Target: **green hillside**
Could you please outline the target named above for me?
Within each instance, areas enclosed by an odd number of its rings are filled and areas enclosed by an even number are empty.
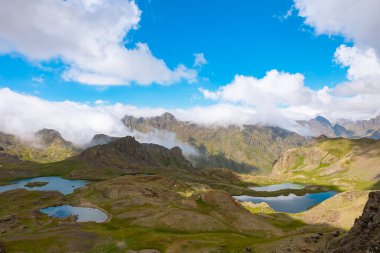
[[[291,149],[284,153],[276,163],[271,174],[273,178],[299,181],[302,182],[310,182],[318,184],[336,186],[342,189],[367,189],[378,188],[378,182],[380,179],[380,141],[368,139],[351,139],[337,138],[333,139],[323,138],[319,138],[309,145],[304,147]]]

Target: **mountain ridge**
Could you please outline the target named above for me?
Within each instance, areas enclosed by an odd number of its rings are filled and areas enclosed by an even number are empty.
[[[163,130],[175,133],[177,138],[181,141],[194,147],[198,150],[201,156],[197,157],[193,157],[197,166],[205,168],[216,167],[225,167],[240,172],[266,172],[271,170],[272,165],[282,152],[290,148],[301,146],[308,142],[307,138],[293,132],[277,127],[272,127],[256,125],[231,126],[209,126],[201,125],[188,121],[183,121],[177,120],[171,113],[165,113],[160,116],[150,117],[135,117],[127,115],[121,120],[129,129],[144,133],[154,130]]]

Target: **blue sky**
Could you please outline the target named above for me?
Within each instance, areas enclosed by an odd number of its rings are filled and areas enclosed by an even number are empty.
[[[70,141],[86,143],[97,132],[119,137],[128,134],[120,119],[126,115],[141,116],[156,116],[168,111],[179,119],[204,124],[229,125],[258,124],[277,126],[303,134],[311,134],[297,122],[322,115],[334,123],[341,119],[362,120],[380,115],[380,17],[378,13],[380,1],[372,0],[172,0],[46,0],[33,1],[14,0],[1,2],[0,14],[0,131],[21,135],[32,134],[43,128],[54,128]],[[201,60],[203,54],[203,64],[195,65],[195,59]]]
[[[64,80],[60,77],[66,66],[59,60],[40,62],[30,60],[18,53],[0,55],[0,86],[9,88],[20,93],[36,95],[44,99],[56,101],[69,100],[81,102],[92,102],[96,100],[103,100],[112,103],[119,102],[140,106],[174,108],[187,108],[197,105],[208,105],[214,102],[203,98],[198,88],[202,87],[209,90],[214,90],[231,82],[236,74],[262,78],[268,70],[275,69],[291,73],[302,73],[305,77],[305,85],[314,89],[319,89],[326,85],[332,87],[346,79],[346,70],[333,62],[334,51],[346,41],[340,36],[316,35],[312,28],[304,24],[304,19],[298,16],[296,11],[286,19],[281,19],[292,7],[294,1],[262,0],[228,0],[208,1],[200,0],[184,1],[162,0],[137,0],[137,5],[142,12],[141,20],[138,29],[130,31],[126,37],[128,48],[139,42],[147,43],[154,56],[164,61],[171,70],[181,63],[192,69],[195,53],[203,53],[208,63],[198,69],[198,81],[194,83],[182,81],[166,86],[155,84],[148,86],[137,85],[104,87],[92,86]]]

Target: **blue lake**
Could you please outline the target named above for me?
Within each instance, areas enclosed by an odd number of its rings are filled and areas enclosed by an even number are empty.
[[[94,222],[98,223],[105,222],[108,218],[108,217],[105,213],[98,209],[94,208],[79,207],[75,207],[68,205],[63,205],[61,206],[57,206],[40,209],[40,212],[44,213],[52,217],[60,218],[64,218],[68,217],[72,215],[77,217],[77,222]]]
[[[82,187],[88,184],[88,181],[84,180],[72,180],[64,179],[60,177],[35,177],[37,178],[32,178],[17,180],[10,183],[12,184],[0,186],[0,193],[3,192],[16,189],[25,189],[31,191],[58,191],[65,195],[73,193],[75,189]],[[49,183],[43,186],[27,187],[26,184],[35,182],[45,182]]]
[[[305,186],[301,184],[288,183],[285,183],[281,184],[277,184],[265,186],[256,187],[252,187],[248,188],[251,189],[255,191],[265,191],[269,192],[281,190],[288,189],[303,189]]]
[[[234,196],[235,199],[242,202],[246,202],[259,203],[264,202],[270,205],[272,209],[278,212],[296,213],[305,211],[309,208],[320,203],[325,200],[337,194],[335,191],[327,191],[329,192],[312,193],[308,193],[302,196],[298,196],[294,194],[290,194],[287,196],[282,196],[284,195],[273,197],[255,197],[243,195],[244,196]]]

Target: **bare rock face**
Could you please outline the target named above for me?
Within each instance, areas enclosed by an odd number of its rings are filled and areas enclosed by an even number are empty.
[[[376,253],[380,252],[380,191],[372,192],[369,194],[369,198],[362,215],[356,220],[353,226],[349,232],[341,238],[337,240],[332,241],[328,247],[322,252],[343,253],[348,253],[352,252],[359,253]]]
[[[164,168],[169,169],[187,170],[193,168],[190,162],[185,159],[180,148],[176,147],[170,150],[160,145],[140,143],[133,137],[129,136],[117,139],[109,144],[101,145],[90,148],[83,151],[79,158],[97,167],[103,167],[114,168],[122,171],[125,173],[142,173],[145,168],[149,168],[160,169]]]
[[[102,145],[107,144],[118,139],[117,137],[114,137],[103,134],[96,134],[92,139],[88,145],[86,146],[91,147],[98,145]]]

